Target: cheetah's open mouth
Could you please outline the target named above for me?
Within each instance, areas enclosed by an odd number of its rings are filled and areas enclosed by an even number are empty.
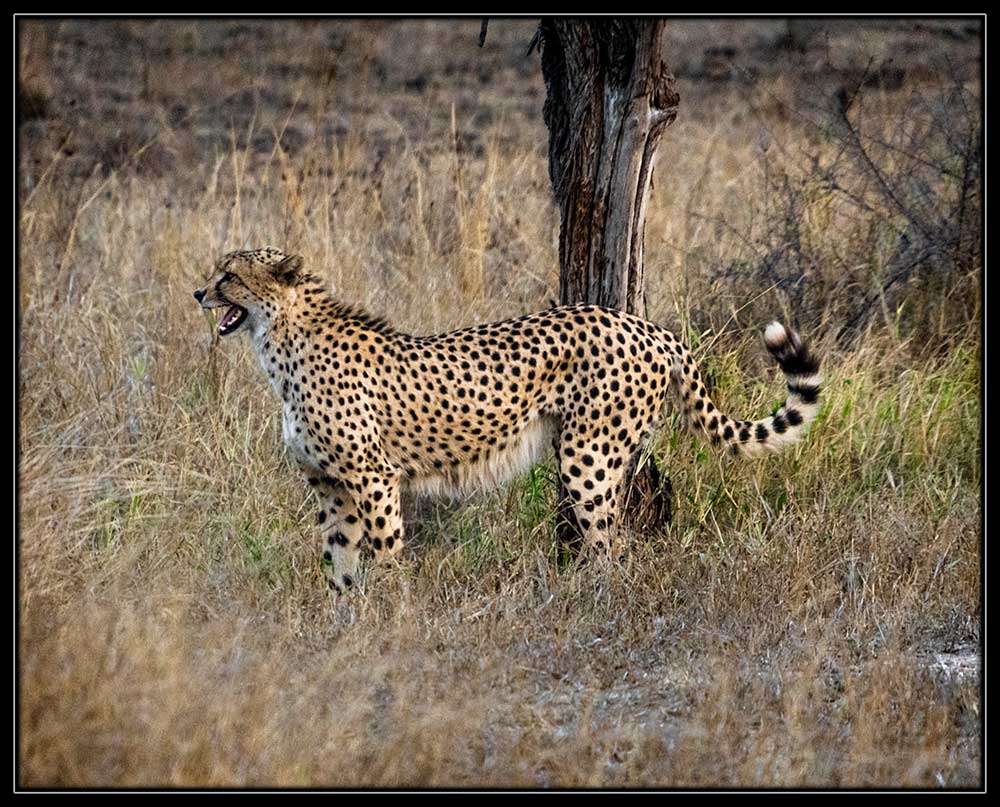
[[[221,335],[229,335],[236,331],[245,321],[247,314],[247,310],[237,305],[233,304],[226,310],[219,323],[218,330]]]

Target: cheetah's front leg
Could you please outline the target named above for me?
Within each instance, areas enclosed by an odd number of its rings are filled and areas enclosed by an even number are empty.
[[[345,486],[339,485],[334,488],[326,499],[328,524],[323,524],[323,560],[329,587],[340,594],[354,586],[358,579],[358,563],[364,535],[361,525],[361,516],[355,500]]]
[[[377,560],[383,560],[400,552],[403,546],[403,528],[400,507],[400,480],[398,475],[391,472],[379,473],[356,480],[341,481],[316,472],[310,468],[300,465],[300,469],[320,500],[318,519],[321,530],[323,563],[329,587],[340,594],[356,585],[358,578],[358,564],[361,547],[367,542],[373,550]]]
[[[313,473],[308,469],[303,469],[309,484],[316,492],[321,507],[317,517],[321,535],[321,550],[324,570],[329,588],[341,595],[356,584],[358,561],[364,535],[361,520],[355,500],[344,483],[327,476]]]
[[[359,499],[361,505],[359,514],[362,519],[364,532],[374,552],[376,559],[380,561],[399,553],[403,546],[403,527],[400,506],[400,480],[397,474],[388,473],[383,475],[378,475],[368,480],[368,484],[363,487]]]
[[[398,479],[389,476],[376,478],[357,483],[347,482],[333,486],[326,497],[326,510],[321,510],[319,518],[323,521],[325,512],[329,525],[324,525],[324,566],[327,571],[328,586],[340,593],[355,586],[358,580],[358,564],[361,547],[366,544],[371,547],[377,560],[381,561],[398,553],[403,547],[403,530],[400,511]]]

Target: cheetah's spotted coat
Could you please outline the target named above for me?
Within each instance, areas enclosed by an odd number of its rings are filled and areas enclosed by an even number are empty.
[[[368,543],[378,558],[399,552],[403,544],[399,489],[405,484],[427,490],[457,489],[482,480],[499,482],[526,468],[553,434],[557,439],[560,472],[587,548],[617,558],[621,548],[616,522],[620,483],[631,459],[660,412],[669,388],[679,399],[690,425],[715,443],[724,443],[735,453],[752,454],[777,450],[798,438],[818,410],[819,366],[795,333],[774,322],[765,330],[765,343],[787,376],[787,403],[772,416],[756,421],[734,420],[715,409],[689,350],[669,331],[635,316],[593,305],[565,306],[510,320],[434,336],[410,336],[332,299],[319,279],[303,271],[302,258],[270,248],[223,255],[209,285],[194,294],[203,307],[227,307],[218,329],[225,336],[245,327],[272,386],[283,401],[283,437],[293,457],[320,499],[319,515],[329,586],[339,592],[355,584],[359,551]]]

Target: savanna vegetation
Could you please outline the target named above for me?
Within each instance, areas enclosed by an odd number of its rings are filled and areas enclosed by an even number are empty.
[[[480,51],[477,20],[18,20],[18,761],[21,786],[977,787],[982,783],[980,682],[982,470],[982,25],[964,20],[674,20],[668,27],[668,61],[676,72],[681,112],[662,140],[646,228],[645,271],[650,318],[670,325],[696,352],[717,405],[740,417],[762,416],[784,398],[779,374],[761,345],[761,328],[775,316],[797,326],[824,359],[824,409],[807,438],[785,455],[756,462],[721,456],[686,433],[669,408],[647,454],[673,481],[673,522],[632,535],[624,564],[610,571],[571,562],[555,541],[553,466],[543,463],[512,484],[455,502],[408,501],[409,545],[400,563],[369,570],[365,591],[335,605],[316,555],[315,504],[282,451],[279,406],[242,337],[219,343],[215,321],[191,299],[223,251],[269,244],[302,254],[339,297],[422,334],[547,308],[558,292],[558,220],[551,202],[538,56],[524,57],[536,22],[495,20]]]

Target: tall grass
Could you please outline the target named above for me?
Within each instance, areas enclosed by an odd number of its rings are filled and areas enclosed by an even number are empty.
[[[232,130],[224,153],[161,177],[140,170],[131,151],[118,169],[85,174],[21,166],[20,279],[20,774],[26,786],[448,786],[975,786],[980,779],[978,679],[945,674],[935,659],[968,651],[980,632],[981,343],[979,299],[963,290],[982,276],[978,260],[935,276],[962,289],[946,318],[864,317],[850,342],[837,336],[851,301],[809,310],[806,333],[824,359],[824,407],[808,438],[784,456],[741,464],[694,441],[667,410],[652,457],[673,479],[675,519],[668,527],[632,536],[623,566],[610,571],[577,565],[555,546],[552,467],[544,464],[505,488],[454,502],[407,501],[409,548],[396,564],[369,570],[364,592],[335,605],[322,584],[312,501],[282,452],[277,406],[245,344],[217,339],[214,323],[190,299],[220,252],[268,243],[301,253],[338,295],[417,333],[433,332],[546,307],[557,289],[556,227],[541,144],[497,121],[485,130],[479,153],[463,148],[460,117],[439,134],[393,148],[380,159],[356,136],[325,137],[317,117],[315,135],[287,150],[276,126],[264,151],[257,129]],[[766,317],[790,308],[789,289],[761,281],[743,236],[772,232],[789,213],[768,190],[770,178],[801,167],[771,150],[767,177],[734,117],[677,122],[666,141],[647,228],[651,318],[672,325],[695,349],[720,409],[744,418],[769,411],[783,394],[758,336]],[[892,215],[874,199],[847,210],[832,189],[813,186],[800,220],[811,228],[814,292],[843,293],[830,260],[851,260],[866,247],[856,237]],[[816,134],[787,119],[770,121],[785,143],[812,146]],[[920,306],[927,289],[913,283],[904,305]],[[712,271],[740,264],[748,273]]]

